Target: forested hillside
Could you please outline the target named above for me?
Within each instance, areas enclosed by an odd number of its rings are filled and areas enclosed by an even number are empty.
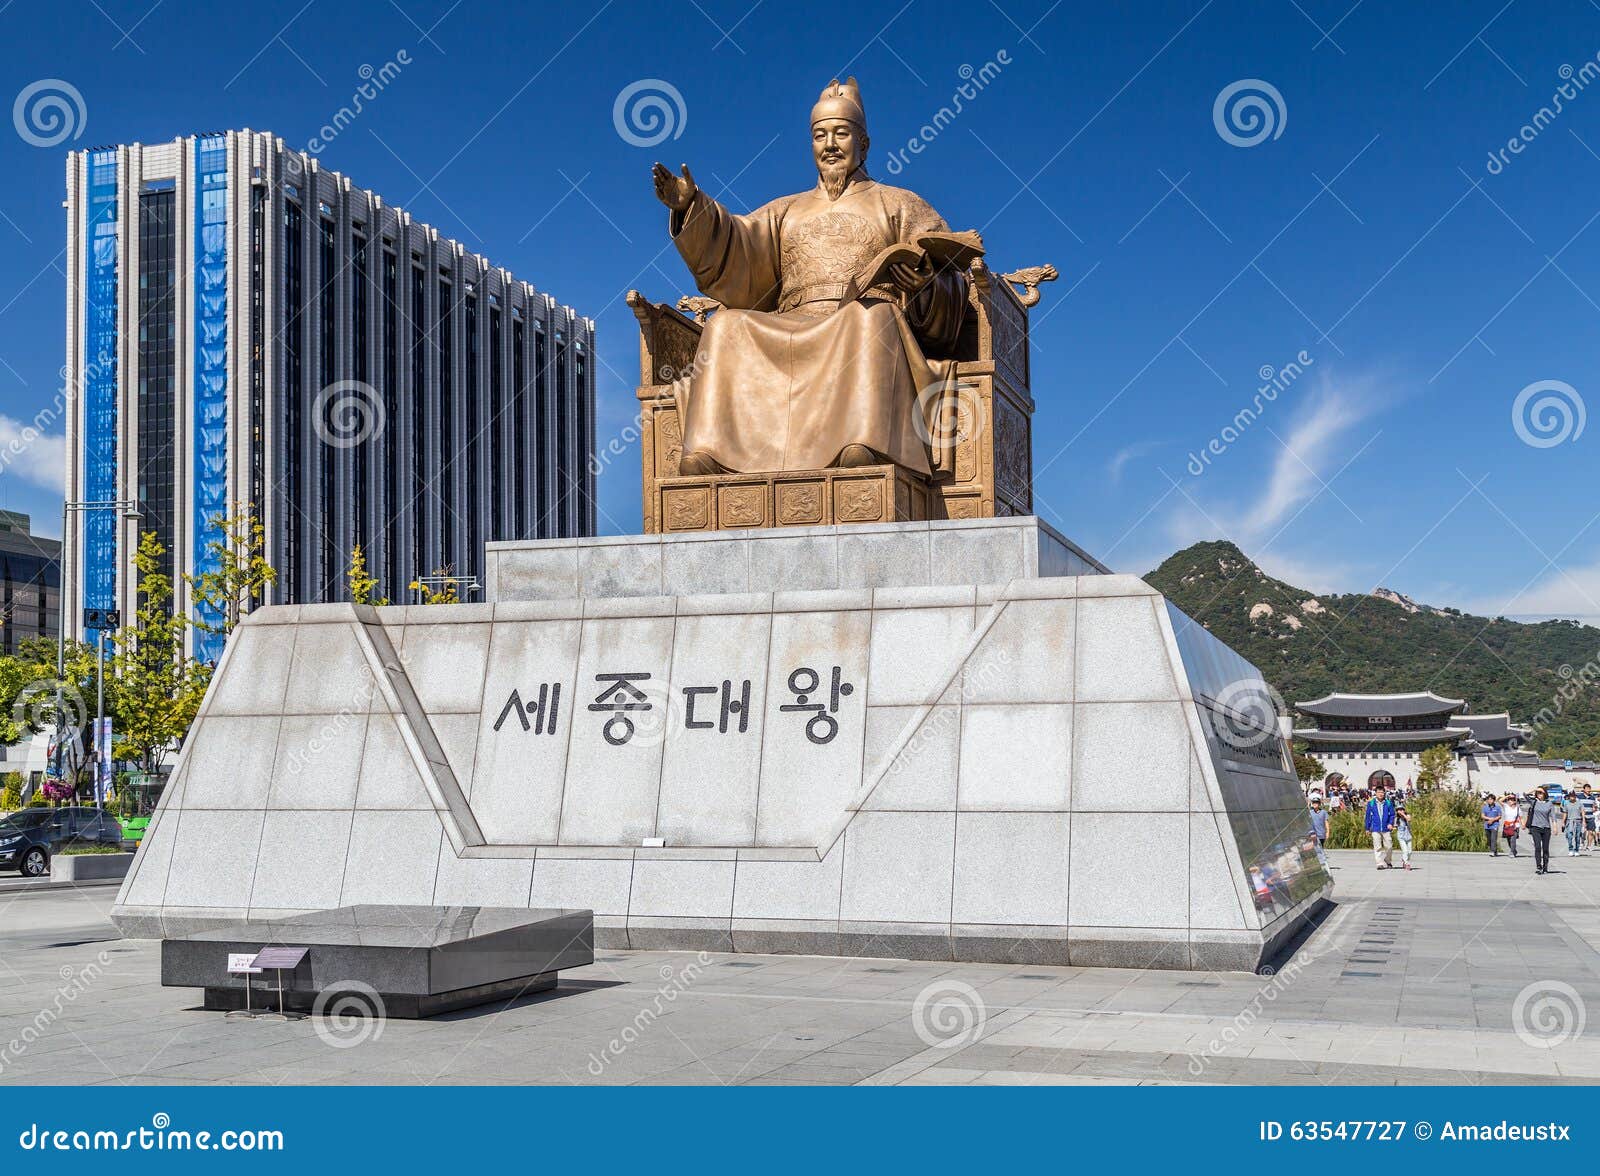
[[[1268,576],[1229,541],[1199,542],[1171,556],[1144,578],[1181,608],[1254,663],[1290,704],[1336,691],[1378,693],[1430,690],[1444,696],[1465,699],[1471,712],[1509,711],[1513,721],[1537,725],[1532,746],[1548,757],[1600,760],[1600,629],[1563,620],[1531,624],[1469,615],[1454,609],[1422,605],[1382,588],[1371,594],[1320,595]]]

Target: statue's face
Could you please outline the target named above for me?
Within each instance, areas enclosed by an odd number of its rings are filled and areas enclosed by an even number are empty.
[[[819,172],[851,175],[864,160],[868,141],[864,132],[847,119],[821,119],[812,127],[814,156]]]

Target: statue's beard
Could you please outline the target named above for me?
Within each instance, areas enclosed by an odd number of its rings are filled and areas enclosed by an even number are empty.
[[[847,156],[836,162],[820,162],[818,166],[820,181],[831,202],[837,200],[843,193],[857,165],[855,160]]]

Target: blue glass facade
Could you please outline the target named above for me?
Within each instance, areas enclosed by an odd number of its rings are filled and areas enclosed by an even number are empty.
[[[89,159],[88,200],[85,228],[84,419],[84,499],[95,501],[117,499],[118,357],[118,170],[115,150],[91,152]],[[105,609],[116,607],[117,564],[115,512],[102,510],[84,512],[84,606]]]
[[[193,299],[195,308],[192,561],[196,576],[219,570],[218,557],[207,547],[214,537],[213,520],[227,514],[228,267],[227,149],[223,135],[196,139],[194,164],[196,225]],[[216,660],[222,653],[223,636],[196,630],[195,653],[202,660]],[[196,608],[197,619],[216,625],[223,619],[211,607],[203,605]]]

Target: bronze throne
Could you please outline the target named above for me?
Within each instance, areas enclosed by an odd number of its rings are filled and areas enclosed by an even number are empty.
[[[678,309],[630,291],[625,298],[640,322],[640,404],[643,532],[666,533],[770,527],[994,517],[1032,514],[1031,414],[1028,313],[1039,298],[1038,284],[1056,278],[1054,267],[1043,266],[995,276],[979,258],[970,265],[968,306],[956,352],[955,379],[939,407],[930,455],[931,477],[892,465],[795,471],[684,475],[679,470],[682,431],[672,384],[692,371],[706,316],[717,311],[712,300],[685,296]]]

